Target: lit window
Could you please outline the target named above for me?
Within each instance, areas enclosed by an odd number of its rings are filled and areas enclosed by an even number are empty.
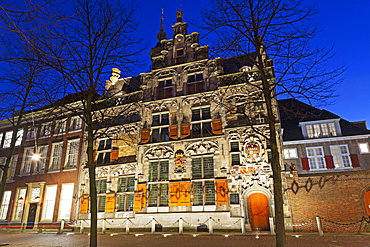
[[[16,199],[16,203],[14,215],[14,220],[21,220],[23,215],[23,211],[25,203],[26,193],[26,188],[20,188],[22,189],[18,189],[18,191]]]
[[[30,173],[33,162],[32,157],[34,153],[34,147],[30,147],[32,148],[26,148],[24,151],[23,168],[22,166],[21,173],[24,174],[28,174]]]
[[[3,144],[3,148],[9,148],[11,145],[11,141],[13,133],[13,131],[7,131],[5,134],[4,142]],[[16,142],[15,141],[15,146],[17,146],[21,145],[21,143],[23,136],[23,129],[19,129],[17,133]]]
[[[370,153],[369,144],[367,143],[359,143],[360,154],[361,153]]]
[[[73,117],[71,120],[70,130],[73,131],[80,130],[82,126],[82,119],[79,117]]]
[[[337,145],[333,146],[330,146],[332,157],[333,155],[333,159],[335,167],[338,168],[351,167],[351,162],[347,145]]]
[[[11,191],[5,191],[3,195],[2,201],[0,209],[0,220],[4,220],[6,219],[9,206],[11,194]]]
[[[62,119],[64,120],[59,120],[56,122],[55,131],[56,134],[60,134],[65,132],[66,130],[66,119]]]
[[[45,137],[50,136],[51,132],[51,124],[50,122],[45,124],[44,124],[41,126],[40,137]]]
[[[37,172],[41,172],[45,170],[46,161],[47,155],[48,147],[47,145],[43,145],[38,147],[38,154],[40,155],[39,159],[34,162],[36,162],[36,166],[35,171]]]
[[[55,202],[57,189],[57,185],[49,185],[51,186],[46,186],[45,198],[43,204],[43,208],[42,219],[45,220],[53,220]]]
[[[317,138],[324,137],[337,136],[337,133],[334,122],[329,122],[331,123],[324,123],[308,124],[304,126],[306,126],[307,136],[309,138]]]
[[[285,159],[289,159],[298,158],[297,151],[297,149],[295,148],[287,148],[289,149],[284,149],[284,157]]]
[[[71,210],[73,199],[73,193],[74,185],[73,183],[70,183],[66,184],[62,184],[62,189],[60,197],[59,211],[59,215],[58,219],[61,219],[70,220]]]
[[[314,170],[315,169],[325,169],[325,165],[324,154],[322,147],[307,147],[306,150],[309,163],[310,169]]]
[[[7,181],[9,181],[13,180],[13,176],[14,177],[17,164],[18,158],[18,153],[17,155],[13,155],[11,158],[7,175]],[[6,161],[6,157],[0,157],[0,165],[5,165]],[[1,170],[0,168],[0,178],[2,178],[3,172],[2,168]]]
[[[79,151],[79,140],[72,140],[68,142],[66,159],[65,168],[75,168],[77,167],[77,163]]]
[[[59,170],[60,168],[62,155],[63,143],[61,142],[59,143],[53,143],[52,148],[52,153],[50,162],[50,166],[49,170]]]
[[[28,139],[32,139],[36,138],[36,134],[37,128],[33,126],[29,126],[28,129],[27,137]]]

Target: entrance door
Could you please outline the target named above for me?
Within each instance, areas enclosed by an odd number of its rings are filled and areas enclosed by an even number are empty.
[[[367,191],[364,196],[364,200],[367,214],[370,216],[370,191]]]
[[[260,230],[266,231],[269,230],[269,210],[268,199],[264,194],[260,193],[253,193],[248,197],[249,212],[251,227],[253,231]]]
[[[28,217],[27,222],[27,227],[25,228],[29,229],[32,229],[34,225],[35,221],[36,212],[37,208],[37,203],[31,203],[29,209]]]

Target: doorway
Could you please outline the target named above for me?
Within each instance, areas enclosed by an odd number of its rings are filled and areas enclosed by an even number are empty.
[[[262,193],[252,193],[248,198],[249,214],[250,218],[250,222],[252,231],[268,231],[269,229],[269,205],[267,196]]]
[[[367,214],[370,216],[370,191],[367,191],[364,196],[364,201],[366,209]]]
[[[31,203],[29,209],[29,211],[27,221],[27,225],[26,229],[32,229],[34,226],[36,215],[37,207],[37,203]]]

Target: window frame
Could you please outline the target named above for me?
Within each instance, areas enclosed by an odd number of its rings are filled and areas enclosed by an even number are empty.
[[[0,221],[6,220],[6,219],[8,215],[9,210],[10,202],[12,191],[10,190],[5,190],[3,194],[3,198],[1,198],[1,202],[0,213]]]
[[[284,159],[297,159],[298,157],[298,155],[297,148],[285,148],[283,149]],[[293,155],[292,153],[293,151]]]
[[[206,106],[192,107],[191,124],[191,138],[196,138],[213,136],[212,129],[212,117],[210,104]],[[199,117],[198,114],[195,114],[195,111],[199,111]]]
[[[63,152],[64,142],[55,142],[57,143],[52,143],[52,148],[50,158],[49,166],[48,171],[60,171],[60,169],[62,165],[62,156]],[[54,162],[56,161],[58,162],[57,167],[54,167]],[[60,150],[56,150],[56,147],[60,148]]]
[[[197,206],[216,205],[216,185],[215,180],[202,180],[198,181],[193,181],[192,184],[192,192],[193,196],[192,205]],[[213,193],[209,193],[210,188]],[[197,186],[200,185],[202,186]]]
[[[80,139],[71,139],[73,140],[68,140],[66,153],[64,165],[64,169],[73,169],[77,168],[77,165],[79,161],[78,156],[79,158],[79,153]],[[72,160],[75,162],[71,165],[68,163],[70,163],[71,155],[73,158]],[[72,154],[71,152],[72,149]],[[75,145],[77,146],[74,146]]]
[[[324,151],[322,146],[318,146],[314,147],[306,147],[306,151],[309,164],[310,170],[326,170],[326,163],[325,158]],[[318,155],[316,151],[314,151],[314,155],[310,155],[309,150],[316,150],[314,149],[322,151],[320,152],[322,153]],[[321,164],[318,164],[318,160],[322,160],[322,167],[319,167],[317,166]],[[315,161],[315,167],[312,166],[314,166],[312,160],[313,158]],[[316,165],[317,163],[318,165]]]
[[[102,165],[109,164],[111,159],[111,153],[113,149],[113,140],[109,138],[98,139],[98,147],[96,153],[96,164],[98,165]],[[103,142],[103,146],[102,144]]]
[[[370,153],[370,147],[368,142],[360,142],[362,143],[358,143],[358,147],[360,152],[360,154],[366,154]],[[362,146],[367,148],[366,149],[366,150],[363,149]]]
[[[68,222],[71,218],[72,206],[73,202],[74,188],[74,183],[63,183],[61,186],[58,215],[58,220],[63,220],[61,219],[68,220]],[[66,215],[70,215],[66,217],[64,216],[62,216],[62,214]],[[68,188],[68,192],[67,190]]]
[[[213,178],[215,177],[215,173],[214,170],[215,166],[213,156],[207,155],[203,155],[205,156],[193,156],[192,159],[191,164],[192,178],[193,180],[202,179],[206,179]],[[195,161],[196,159],[200,159],[199,168],[195,167]],[[200,176],[196,175],[195,177],[195,168],[200,170]],[[212,159],[212,163],[205,163],[204,159],[207,159],[210,158]],[[207,170],[212,171],[212,174],[208,174],[207,171]],[[205,165],[211,165],[211,167],[205,167]]]
[[[78,131],[82,129],[82,120],[79,116],[75,116],[71,118],[70,122],[69,131],[71,132]]]
[[[57,135],[64,134],[66,131],[67,124],[67,120],[65,117],[64,119],[60,119],[56,121],[55,126],[55,133],[54,131],[55,135]]]
[[[54,216],[54,212],[56,199],[58,186],[59,185],[56,184],[52,185],[46,185],[45,190],[45,195],[43,203],[42,213],[41,217],[41,221],[52,221]],[[49,196],[50,193],[54,193],[50,195]]]
[[[349,149],[347,144],[342,144],[338,145],[330,145],[330,151],[333,158],[333,163],[336,169],[351,168],[352,168],[352,163],[351,161]],[[341,152],[339,153],[335,153],[334,148],[338,148],[338,152]],[[342,153],[343,149],[341,148],[344,148],[346,152],[347,153]]]

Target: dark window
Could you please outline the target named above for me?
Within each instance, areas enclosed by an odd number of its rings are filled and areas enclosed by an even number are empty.
[[[239,194],[237,193],[230,193],[230,204],[237,204],[241,203],[239,201]]]
[[[192,177],[193,179],[208,178],[213,178],[214,176],[214,170],[213,157],[204,157],[200,158],[193,158],[192,161]]]
[[[163,181],[167,181],[169,176],[169,162],[165,160],[164,161],[150,162],[149,173],[149,180],[150,182]]]

